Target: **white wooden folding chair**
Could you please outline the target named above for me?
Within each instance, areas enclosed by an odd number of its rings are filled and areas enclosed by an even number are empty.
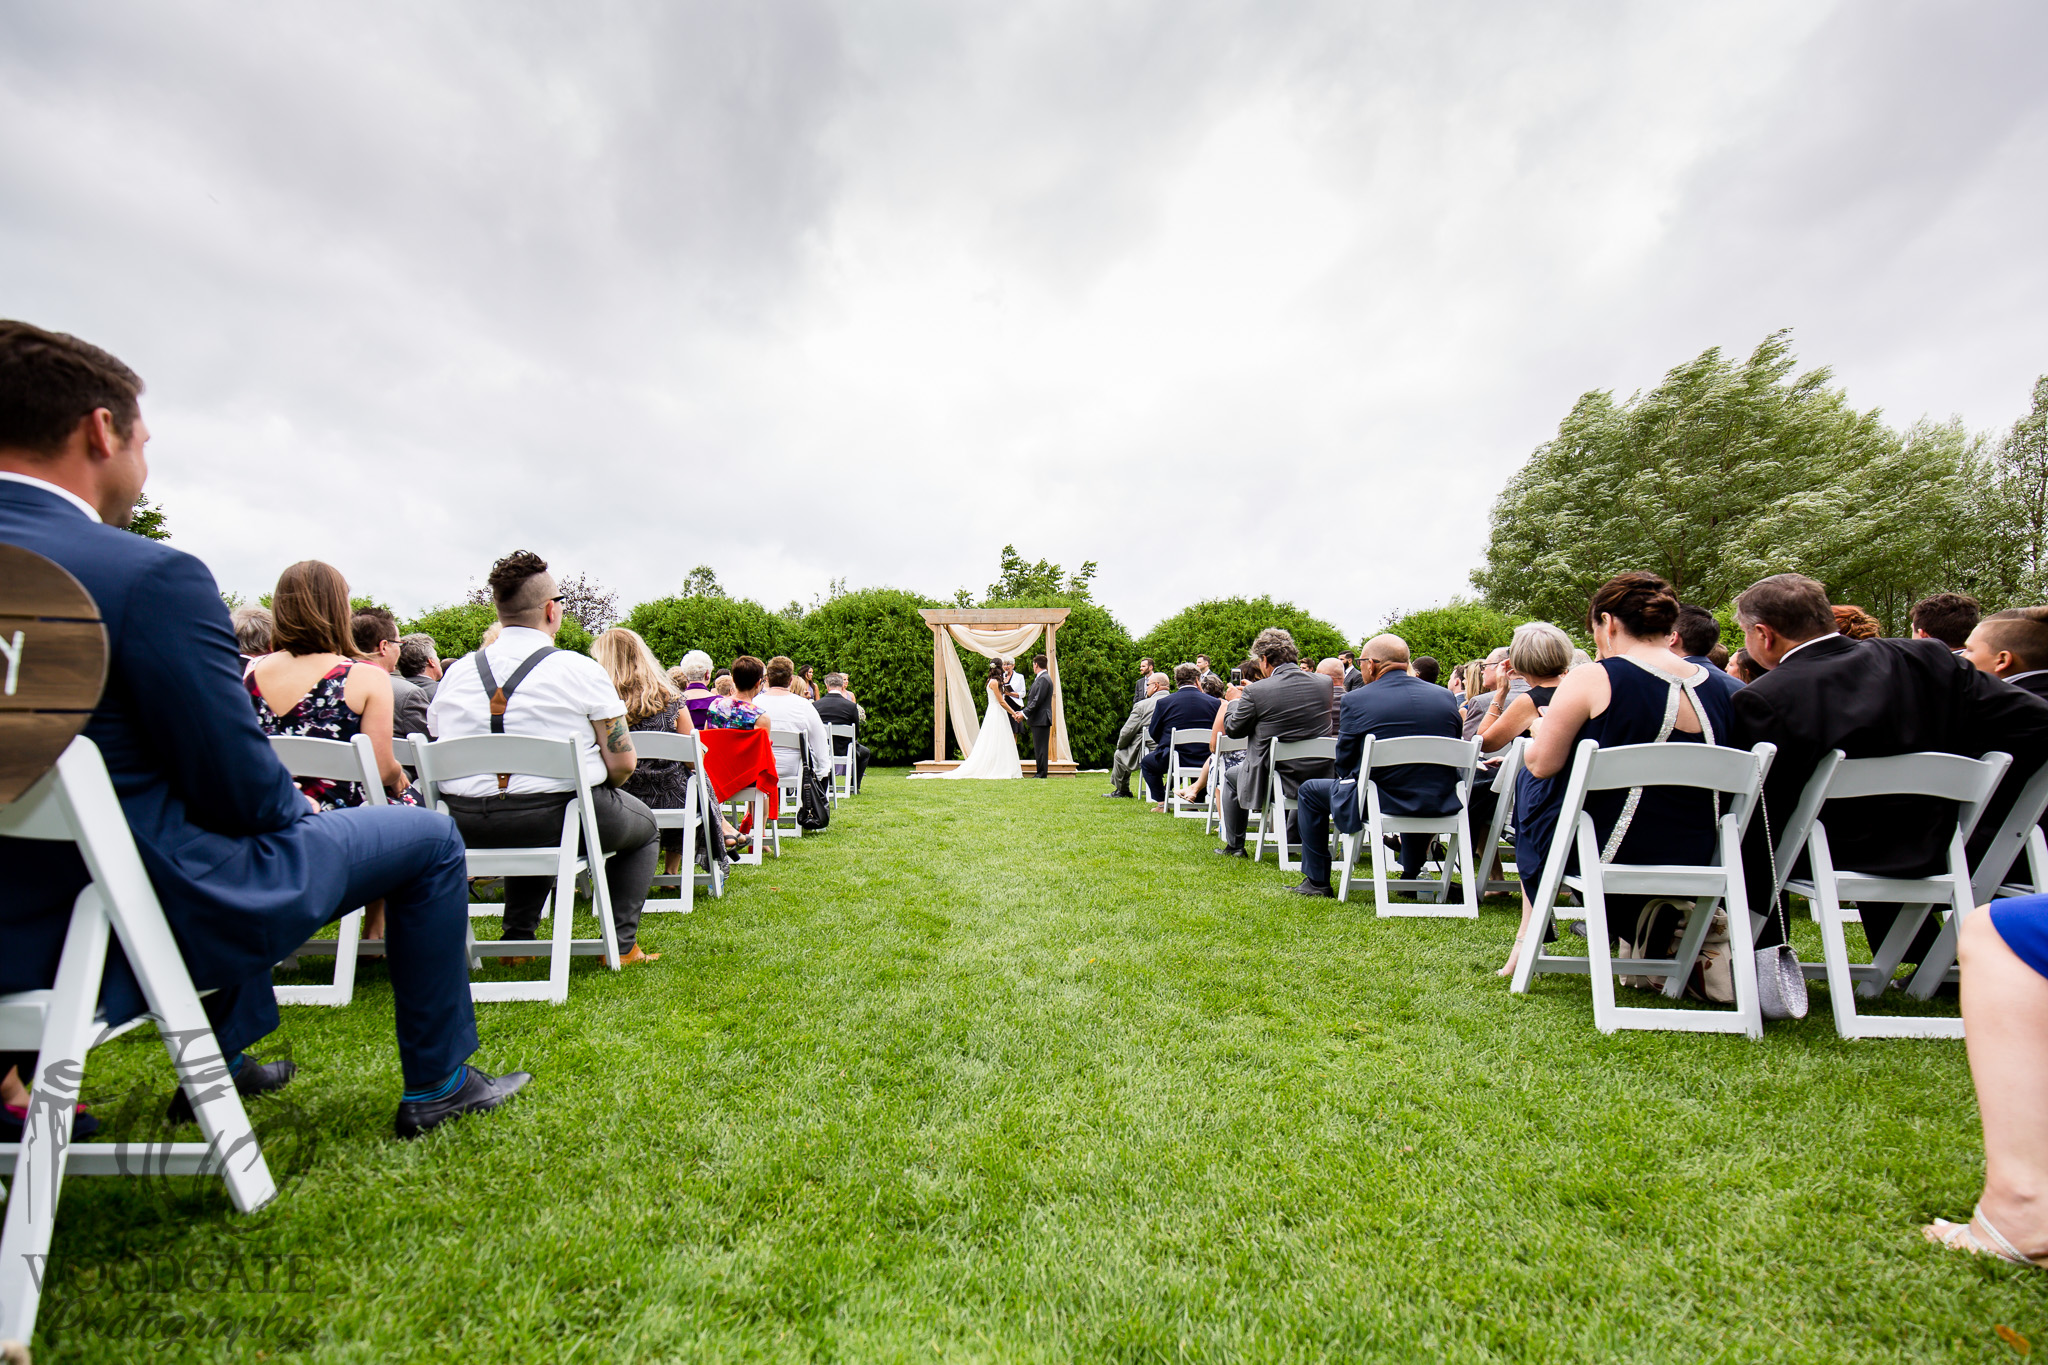
[[[1197,802],[1186,798],[1185,791],[1195,780],[1200,767],[1199,762],[1191,768],[1184,765],[1180,752],[1180,745],[1209,747],[1211,730],[1205,727],[1173,729],[1166,740],[1171,750],[1165,778],[1165,802],[1168,814],[1174,818],[1205,819],[1212,801],[1205,799]]]
[[[1972,903],[1981,906],[1999,898],[2048,893],[2048,840],[2044,840],[2041,821],[2048,812],[2048,763],[2043,763],[2023,786],[2007,816],[1971,869]],[[2026,872],[2016,877],[2012,870],[2023,852],[2026,858]]]
[[[370,738],[360,733],[347,742],[300,736],[271,736],[271,748],[294,778],[310,778],[359,784],[369,805],[380,806],[388,803]],[[360,908],[348,912],[339,920],[336,939],[308,939],[285,962],[294,966],[300,957],[330,955],[335,959],[332,984],[316,986],[276,986],[273,991],[279,1004],[305,1004],[336,1007],[351,1003],[360,952],[364,911]],[[411,758],[411,744],[406,744],[407,754]]]
[[[75,898],[53,988],[0,995],[0,1049],[38,1052],[37,1071],[22,1142],[0,1144],[0,1173],[12,1175],[0,1241],[0,1340],[31,1340],[62,1181],[69,1175],[220,1175],[237,1210],[251,1213],[274,1199],[277,1188],[139,854],[98,749],[78,736],[25,794],[0,810],[0,837],[75,843],[92,881]],[[73,1110],[91,1046],[112,1034],[97,1011],[107,951],[118,937],[205,1138],[204,1143],[72,1143]]]
[[[778,840],[784,834],[791,838],[802,838],[804,832],[797,820],[801,794],[800,780],[806,764],[804,738],[801,732],[794,730],[770,730],[770,745],[777,751],[778,783],[778,797],[777,812],[773,822]],[[785,751],[795,755],[795,768],[790,776],[781,775],[782,755]]]
[[[1223,827],[1223,788],[1217,785],[1224,780],[1223,761],[1226,755],[1243,753],[1250,740],[1232,738],[1228,735],[1220,735],[1209,749],[1209,810],[1202,818],[1202,833],[1213,834]]]
[[[756,786],[750,786],[732,794],[720,805],[736,828],[742,825],[751,817],[750,842],[730,858],[733,865],[762,866],[768,851],[780,857],[779,838],[775,822],[768,818],[769,796]]]
[[[471,983],[475,1002],[529,1001],[566,1002],[570,958],[579,955],[602,956],[608,968],[620,968],[616,932],[598,833],[576,740],[530,736],[480,735],[435,741],[417,748],[421,786],[431,804],[440,809],[439,786],[464,777],[507,773],[572,784],[558,844],[551,846],[467,849],[468,872],[471,877],[552,877],[555,883],[546,912],[554,915],[550,939],[471,941],[468,951],[473,964],[485,957],[547,956],[550,974],[544,980]],[[600,939],[573,938],[576,878],[589,871],[593,908],[602,930]],[[501,907],[477,907],[471,913],[502,914]]]
[[[1860,1013],[1855,999],[1881,997],[1927,916],[1945,910],[1943,928],[1907,987],[1907,995],[1917,1000],[1928,1000],[1943,982],[1960,979],[1953,969],[1959,928],[1976,903],[1965,849],[1970,833],[2012,759],[1997,751],[1978,759],[1932,751],[1850,761],[1832,749],[1817,766],[1774,850],[1780,888],[1809,898],[1820,924],[1824,957],[1819,971],[1806,965],[1807,975],[1825,977],[1838,1032],[1844,1038],[1879,1037],[1962,1038],[1961,1018],[1877,1016]],[[1956,803],[1943,871],[1924,878],[1888,877],[1836,866],[1826,830],[1826,805],[1834,801],[1886,795],[1921,795]],[[1845,925],[1860,918],[1843,901],[1898,902],[1902,908],[1868,965],[1849,962]],[[1810,877],[1798,878],[1791,874],[1802,850],[1808,855]]]
[[[1765,742],[1748,751],[1700,743],[1641,744],[1603,748],[1590,738],[1579,743],[1556,830],[1510,989],[1525,994],[1535,974],[1543,972],[1590,973],[1596,1029],[1605,1034],[1624,1028],[1703,1032],[1740,1032],[1755,1040],[1763,1036],[1753,949],[1756,923],[1749,911],[1741,843],[1777,747]],[[1703,805],[1711,796],[1717,809],[1715,858],[1705,865],[1616,863],[1604,861],[1592,815],[1584,809],[1588,793],[1642,787],[1680,787],[1698,790]],[[1666,998],[1681,998],[1716,910],[1724,900],[1735,1001],[1733,1009],[1674,1009],[1616,1005],[1614,976],[1618,973],[1664,976]],[[1606,898],[1609,894],[1685,898],[1694,901],[1673,958],[1616,960]],[[1582,957],[1544,952],[1544,940],[1561,886],[1577,891],[1584,902],[1589,953]],[[1575,841],[1580,872],[1564,874]]]
[[[1367,735],[1358,773],[1357,795],[1365,820],[1361,833],[1343,835],[1338,900],[1345,901],[1360,845],[1369,850],[1372,867],[1376,917],[1478,917],[1477,862],[1470,828],[1469,805],[1481,741],[1435,736],[1417,736],[1382,739]],[[1426,817],[1390,816],[1381,811],[1378,784],[1370,775],[1391,767],[1421,764],[1446,767],[1456,773],[1454,792],[1459,806],[1451,815]],[[1387,877],[1387,861],[1394,856],[1384,845],[1385,836],[1412,834],[1444,839],[1447,849],[1438,877],[1411,880]],[[1459,862],[1463,863],[1462,898],[1457,908],[1447,905],[1449,888]],[[1432,893],[1431,903],[1391,903],[1392,891]]]
[[[695,888],[703,885],[714,899],[723,897],[723,879],[719,858],[707,857],[708,874],[695,871],[699,826],[717,831],[716,804],[709,799],[709,784],[703,774],[698,736],[663,732],[635,731],[632,739],[640,758],[685,763],[693,768],[686,781],[683,805],[675,808],[649,808],[660,831],[677,830],[681,831],[680,873],[656,875],[651,885],[678,888],[675,898],[647,898],[642,913],[691,913]]]
[[[834,748],[831,788],[835,801],[856,796],[859,788],[857,754],[857,726],[849,724],[827,724],[826,729]],[[843,754],[837,752],[839,740],[844,740],[846,747]]]
[[[1278,866],[1283,871],[1299,870],[1299,862],[1290,856],[1288,817],[1297,807],[1298,802],[1285,794],[1279,770],[1279,763],[1301,758],[1334,760],[1337,741],[1335,736],[1323,736],[1297,741],[1273,741],[1267,748],[1267,796],[1251,856],[1252,862],[1260,861],[1269,831],[1275,840]]]
[[[1527,737],[1518,737],[1510,746],[1490,781],[1490,789],[1497,798],[1489,826],[1479,847],[1479,869],[1476,879],[1483,897],[1498,894],[1520,894],[1523,889],[1518,874],[1514,880],[1493,876],[1496,869],[1505,872],[1514,859],[1513,824],[1517,779],[1528,742]]]

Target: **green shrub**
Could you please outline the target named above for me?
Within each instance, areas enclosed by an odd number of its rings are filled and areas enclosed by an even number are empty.
[[[620,624],[639,633],[665,667],[673,667],[689,649],[703,649],[717,666],[728,666],[740,654],[751,654],[764,660],[789,651],[796,642],[801,628],[751,600],[704,596],[674,596],[636,605]]]
[[[497,620],[495,608],[487,604],[461,604],[433,608],[416,619],[400,624],[401,634],[426,633],[435,639],[438,654],[445,659],[454,659],[472,652],[480,646],[483,637]],[[565,617],[554,641],[557,647],[576,652],[587,652],[592,637],[574,617]]]
[[[805,615],[788,652],[799,665],[811,664],[820,691],[827,672],[848,673],[852,691],[860,698],[867,717],[860,740],[874,751],[876,763],[902,766],[929,757],[934,710],[932,696],[932,634],[918,610],[940,606],[938,602],[910,592],[887,588],[870,588],[837,596]]]
[[[1446,605],[1389,617],[1381,631],[1399,636],[1409,645],[1411,659],[1430,655],[1440,661],[1442,678],[1446,683],[1453,668],[1509,644],[1514,629],[1523,618],[1512,617],[1476,601],[1455,597]]]
[[[1198,654],[1207,654],[1217,672],[1225,673],[1245,659],[1254,638],[1263,629],[1275,625],[1291,631],[1306,667],[1312,668],[1321,658],[1332,657],[1349,647],[1337,628],[1286,602],[1275,603],[1268,597],[1254,599],[1232,598],[1200,602],[1159,623],[1137,643],[1137,651],[1123,679],[1124,706],[1127,713],[1137,657],[1150,656],[1160,670],[1170,672],[1176,663],[1192,661]]]
[[[1056,636],[1064,711],[1072,754],[1079,767],[1106,767],[1113,755],[1116,735],[1129,711],[1138,651],[1127,630],[1103,606],[1063,595],[996,602],[1001,607],[1067,607],[1070,613]],[[968,655],[968,675],[978,700],[987,660]],[[1018,668],[1029,679],[1029,657],[1044,650],[1043,637],[1018,659]],[[1029,762],[1027,734],[1021,745]]]

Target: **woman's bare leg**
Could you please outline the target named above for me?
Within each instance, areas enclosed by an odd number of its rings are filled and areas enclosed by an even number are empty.
[[[1960,934],[1961,1000],[1969,1062],[1983,1126],[1987,1175],[1981,1202],[1983,1217],[2022,1253],[2037,1260],[2048,1259],[2048,1084],[2048,980],[2019,958],[1998,934],[1987,909],[1980,908],[1968,916]]]
[[[382,940],[385,936],[385,901],[381,898],[366,903],[364,921],[361,932],[361,937],[366,940]]]
[[[1502,977],[1512,977],[1518,964],[1519,955],[1533,918],[1533,905],[1525,887],[1522,893],[1522,907],[1520,924],[1506,965],[1497,971],[1496,975]]]

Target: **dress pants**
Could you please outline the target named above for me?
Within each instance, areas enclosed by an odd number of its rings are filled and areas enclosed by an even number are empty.
[[[1031,730],[1036,767],[1035,776],[1041,779],[1047,778],[1051,746],[1051,727],[1047,725],[1032,725]]]
[[[1164,801],[1163,779],[1171,764],[1173,749],[1168,745],[1162,744],[1145,756],[1140,765],[1148,795],[1155,802]]]
[[[1358,834],[1365,826],[1358,802],[1356,779],[1314,779],[1303,782],[1298,790],[1297,819],[1302,850],[1302,867],[1305,879],[1318,885],[1330,885],[1331,866],[1329,825],[1333,817],[1338,834]],[[1431,836],[1424,834],[1401,834],[1400,880],[1418,879],[1427,859]],[[1372,856],[1384,857],[1384,849],[1372,849]]]
[[[651,812],[639,799],[606,784],[589,789],[601,850],[613,855],[604,868],[621,953],[636,944],[638,923],[660,858],[657,828]],[[443,797],[469,846],[479,848],[556,846],[561,837],[563,814],[572,797],[566,792],[479,797]],[[552,877],[507,878],[503,934],[505,939],[536,939],[541,911],[555,884]],[[568,913],[571,907],[559,907],[557,913]]]

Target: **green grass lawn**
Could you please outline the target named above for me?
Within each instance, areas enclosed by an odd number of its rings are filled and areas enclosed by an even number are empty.
[[[1546,977],[1523,999],[1495,978],[1517,918],[1504,900],[1473,921],[1374,920],[1369,900],[1302,902],[1274,867],[1214,858],[1199,826],[1098,797],[1102,780],[953,784],[878,772],[823,837],[800,840],[691,915],[650,918],[642,939],[663,961],[615,976],[580,958],[568,1004],[482,1006],[480,1064],[537,1078],[507,1109],[406,1144],[390,1136],[399,1084],[384,970],[369,965],[348,1009],[287,1008],[281,1035],[303,1070],[286,1093],[251,1106],[291,1184],[273,1210],[248,1220],[225,1210],[215,1181],[72,1180],[65,1195],[38,1362],[168,1358],[348,1361],[875,1360],[1777,1360],[2008,1359],[2001,1323],[2048,1347],[2044,1277],[1923,1246],[1918,1223],[1968,1213],[1983,1161],[1962,1043],[1837,1040],[1820,987],[1808,1021],[1770,1026],[1763,1041],[1666,1033],[1596,1034],[1584,978]],[[87,1084],[117,1135],[150,1136],[171,1081],[159,1047],[145,1031],[95,1053]],[[295,1293],[248,1292],[206,1268],[288,1256]],[[217,1334],[164,1353],[143,1338],[180,1328]]]

